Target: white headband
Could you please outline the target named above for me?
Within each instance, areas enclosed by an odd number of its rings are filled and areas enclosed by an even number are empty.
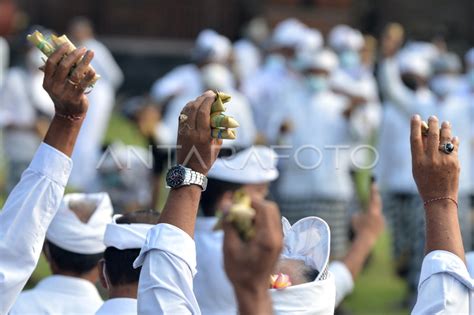
[[[114,247],[120,250],[131,249],[141,249],[141,248],[145,242],[148,231],[155,225],[138,223],[128,224],[117,224],[116,221],[122,215],[116,215],[113,219],[113,223],[107,225],[104,237],[104,243],[106,247]]]
[[[107,193],[83,194],[76,193],[65,195],[59,210],[48,229],[46,236],[47,240],[65,250],[80,254],[96,254],[101,253],[106,249],[103,241],[106,225],[111,222],[113,210],[110,198]],[[82,222],[70,208],[70,203],[75,203],[94,204],[95,208],[87,223]]]

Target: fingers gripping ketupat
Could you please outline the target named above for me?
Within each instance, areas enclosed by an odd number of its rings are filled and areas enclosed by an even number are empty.
[[[251,206],[251,200],[249,196],[241,191],[237,191],[234,196],[233,204],[228,210],[223,212],[220,217],[214,228],[214,230],[222,229],[223,221],[232,223],[239,233],[240,237],[244,240],[249,240],[255,235],[255,231],[253,222],[255,215],[255,210]]]
[[[224,104],[230,101],[231,97],[223,92],[215,91],[216,95],[216,99],[211,108],[211,129],[212,127],[211,135],[213,138],[220,139],[236,139],[236,132],[232,129],[239,127],[239,123],[233,118],[224,114],[226,108]]]
[[[31,34],[27,35],[27,40],[36,46],[44,55],[48,57],[56,51],[61,45],[66,44],[68,45],[68,49],[66,55],[72,53],[76,48],[72,42],[68,39],[66,35],[61,35],[63,36],[58,37],[53,34],[50,38],[46,38],[41,32],[36,31]],[[100,75],[95,74],[94,78],[90,83],[90,88],[100,79]],[[90,70],[95,71],[91,65],[89,64],[87,73]]]

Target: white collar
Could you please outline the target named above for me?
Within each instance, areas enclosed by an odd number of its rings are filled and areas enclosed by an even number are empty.
[[[96,315],[107,314],[114,314],[133,315],[137,314],[137,300],[132,298],[113,298],[104,302],[104,303],[99,309],[96,313]]]
[[[51,275],[41,280],[34,289],[49,291],[58,292],[79,296],[94,296],[101,300],[102,300],[99,294],[97,289],[94,284],[87,280],[75,277],[59,275]]]

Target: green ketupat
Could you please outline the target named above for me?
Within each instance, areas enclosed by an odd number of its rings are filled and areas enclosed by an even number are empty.
[[[231,96],[219,91],[215,91],[216,95],[216,99],[212,105],[211,110],[211,137],[218,139],[236,139],[236,132],[231,128],[235,128],[239,127],[239,123],[233,118],[224,114],[226,108],[224,104],[230,101]]]

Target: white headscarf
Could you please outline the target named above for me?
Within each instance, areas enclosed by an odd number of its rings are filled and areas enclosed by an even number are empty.
[[[107,224],[111,222],[113,210],[109,195],[106,193],[84,194],[74,193],[65,195],[58,212],[49,227],[46,236],[47,240],[65,250],[80,254],[96,254],[101,253],[105,250],[104,239],[104,235]],[[78,210],[86,209],[90,207],[93,212],[87,222],[82,222],[76,214],[69,208],[73,204]],[[88,217],[90,213],[84,213]]]
[[[104,243],[106,247],[114,247],[120,250],[133,249],[138,249],[142,247],[145,242],[148,231],[155,225],[147,224],[136,223],[128,224],[119,224],[115,222],[123,215],[115,215],[113,218],[113,222],[107,225],[104,237]]]
[[[272,289],[271,292],[275,314],[334,314],[336,292],[334,279],[331,273],[327,270],[330,252],[330,231],[326,222],[317,217],[308,217],[296,222],[292,227],[286,218],[282,218],[282,222],[284,237],[284,246],[281,257],[287,259],[303,260],[305,264],[319,271],[319,275],[314,281],[281,289]]]

